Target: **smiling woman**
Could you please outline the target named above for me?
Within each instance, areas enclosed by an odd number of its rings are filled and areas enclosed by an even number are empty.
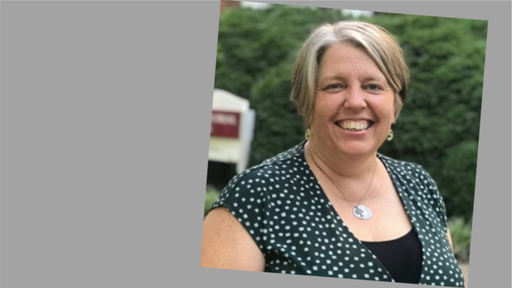
[[[391,125],[396,121],[407,95],[408,72],[400,47],[382,27],[362,22],[340,22],[333,25],[324,25],[315,30],[305,43],[297,58],[292,74],[292,99],[303,117],[306,130],[304,142],[235,176],[228,184],[204,221],[201,261],[202,267],[271,272],[460,287],[464,287],[464,280],[452,250],[444,203],[434,181],[420,165],[391,159],[376,152],[384,141],[392,139]]]
[[[346,43],[332,45],[323,56],[318,74],[317,89],[311,122],[306,124],[310,127],[312,136],[309,143],[312,149],[318,151],[331,148],[331,154],[340,156],[344,155],[349,156],[374,157],[375,153],[387,136],[395,119],[394,98],[395,93],[387,83],[386,79],[372,59],[362,50]]]

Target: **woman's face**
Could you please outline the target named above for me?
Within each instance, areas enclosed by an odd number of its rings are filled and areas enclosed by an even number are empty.
[[[362,50],[345,43],[332,45],[325,53],[321,61],[319,69],[315,99],[315,106],[311,126],[311,143],[330,153],[341,153],[347,157],[367,156],[374,154],[384,141],[395,119],[394,114],[394,94],[385,77],[370,57]]]

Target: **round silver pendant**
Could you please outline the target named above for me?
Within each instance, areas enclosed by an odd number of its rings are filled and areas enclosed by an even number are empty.
[[[353,213],[356,218],[366,220],[371,218],[372,216],[372,211],[366,206],[361,204],[356,206],[355,206],[353,210]]]

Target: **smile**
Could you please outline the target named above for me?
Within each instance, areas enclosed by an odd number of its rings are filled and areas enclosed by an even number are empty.
[[[346,120],[344,121],[340,121],[336,122],[336,125],[345,130],[352,131],[361,131],[366,130],[373,125],[374,122],[368,120],[356,121],[350,120]]]

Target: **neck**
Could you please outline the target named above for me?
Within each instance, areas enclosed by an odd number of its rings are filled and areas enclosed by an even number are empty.
[[[332,191],[336,197],[341,197],[353,205],[371,196],[368,192],[370,190],[372,181],[375,176],[379,174],[379,162],[375,154],[365,157],[345,157],[341,156],[333,157],[321,149],[316,149],[316,146],[308,141],[305,146],[305,154],[306,160],[325,191]]]
[[[376,152],[367,155],[357,156],[352,156],[342,155],[338,153],[330,153],[327,149],[323,149],[317,146],[314,142],[308,141],[305,145],[305,150],[306,160],[312,160],[307,163],[311,162],[332,179],[338,177],[350,179],[358,179],[365,178],[373,172],[375,167],[378,163],[377,159]]]

